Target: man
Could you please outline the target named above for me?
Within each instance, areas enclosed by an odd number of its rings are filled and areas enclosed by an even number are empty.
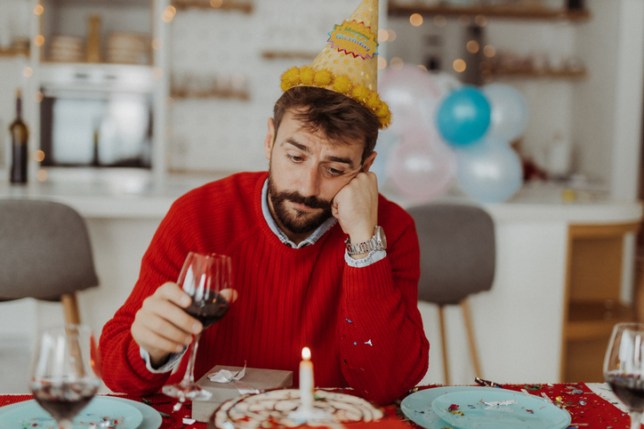
[[[353,77],[325,68],[330,62],[317,60],[311,67],[294,68],[285,73],[281,82],[285,92],[275,105],[273,118],[269,119],[264,146],[269,165],[269,173],[242,173],[199,187],[177,200],[161,223],[142,261],[140,277],[127,301],[103,329],[100,346],[104,381],[112,390],[138,394],[160,390],[162,385],[178,381],[184,369],[171,373],[180,355],[204,327],[184,311],[191,299],[174,283],[188,251],[226,254],[232,256],[234,284],[238,297],[224,318],[202,333],[194,374],[199,377],[216,364],[292,370],[296,375],[302,347],[307,345],[313,352],[316,385],[326,387],[351,387],[366,398],[379,403],[391,402],[416,384],[427,371],[428,348],[416,302],[419,273],[419,249],[414,223],[407,213],[378,194],[376,175],[368,171],[376,156],[374,149],[379,127],[388,125],[388,110],[371,89],[358,80],[369,73],[360,72]],[[351,20],[344,23],[354,35],[358,29],[371,34],[377,25],[377,1],[364,0]],[[367,79],[374,80],[375,70]]]

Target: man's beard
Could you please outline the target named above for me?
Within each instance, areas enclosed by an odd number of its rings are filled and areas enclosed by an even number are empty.
[[[319,199],[315,197],[305,197],[295,191],[291,192],[279,192],[269,176],[268,185],[268,195],[272,204],[275,216],[281,225],[293,233],[299,234],[313,231],[332,216],[332,202]],[[286,201],[302,204],[312,208],[319,208],[324,209],[319,213],[312,215],[305,213],[297,213],[293,216],[285,204]]]

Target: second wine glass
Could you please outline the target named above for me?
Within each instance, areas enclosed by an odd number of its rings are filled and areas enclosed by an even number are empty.
[[[90,328],[80,325],[67,325],[59,328],[51,328],[43,330],[36,344],[31,374],[30,389],[39,405],[47,411],[56,421],[60,429],[71,428],[73,418],[92,400],[100,385],[100,372],[96,342],[95,338]]]
[[[617,397],[626,407],[630,415],[632,429],[640,429],[640,423],[644,408],[644,324],[636,323],[619,323],[614,326],[605,357],[603,370],[605,379]]]
[[[228,255],[214,254],[202,254],[190,252],[187,256],[177,282],[192,299],[191,304],[186,308],[186,312],[201,321],[205,329],[223,317],[236,298],[236,293],[232,284],[232,276],[231,259]],[[192,346],[185,374],[181,382],[163,387],[163,393],[179,399],[179,404],[187,400],[208,400],[211,393],[197,385],[194,380],[194,368],[200,335],[196,334]]]

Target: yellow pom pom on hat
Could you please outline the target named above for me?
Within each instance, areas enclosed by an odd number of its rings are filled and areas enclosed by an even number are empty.
[[[324,88],[350,97],[370,110],[378,119],[381,128],[386,128],[391,123],[391,114],[387,105],[379,96],[377,92],[378,0],[361,0],[361,3],[351,16],[341,24],[335,26],[329,34],[326,47],[317,56],[311,65],[300,67],[293,67],[284,72],[281,78],[281,90],[286,91],[297,86],[310,86]]]

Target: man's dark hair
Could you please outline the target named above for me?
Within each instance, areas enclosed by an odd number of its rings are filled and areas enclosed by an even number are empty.
[[[364,146],[362,157],[362,162],[373,152],[378,135],[379,123],[377,117],[368,109],[356,101],[342,94],[322,88],[302,86],[298,86],[288,90],[275,102],[273,118],[276,132],[279,127],[284,115],[288,111],[292,112],[297,120],[301,121],[313,132],[321,131],[328,139],[348,143],[358,141],[364,141]]]

